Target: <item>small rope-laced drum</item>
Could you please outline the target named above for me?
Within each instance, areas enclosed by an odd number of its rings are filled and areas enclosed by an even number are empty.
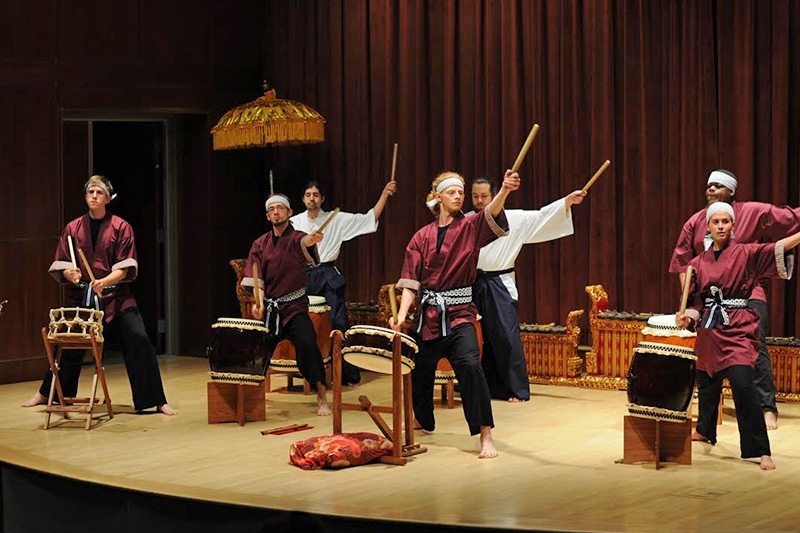
[[[217,322],[212,325],[211,338],[206,350],[211,370],[210,374],[212,381],[241,384],[258,385],[264,381],[264,376],[270,361],[271,355],[268,350],[267,336],[268,330],[265,326],[264,321],[234,318],[218,318]]]
[[[312,322],[317,338],[317,345],[320,350],[324,365],[330,363],[330,351],[332,326],[330,313],[331,309],[323,296],[308,295],[309,303],[309,316]],[[295,349],[289,340],[282,340],[276,348],[269,366],[274,372],[298,372]]]
[[[634,349],[634,354],[627,376],[628,383],[627,392],[628,403],[627,407],[631,415],[641,417],[674,422],[684,422],[687,417],[687,409],[691,401],[695,383],[696,357],[692,348],[658,343],[642,342]]]
[[[649,317],[647,321],[646,327],[642,330],[643,342],[649,342],[694,348],[696,337],[696,333],[682,328],[678,328],[675,324],[675,314],[670,315],[657,315]]]
[[[387,374],[392,374],[393,362],[393,339],[395,334],[400,335],[401,343],[401,374],[407,374],[414,369],[414,360],[419,348],[413,338],[408,335],[386,328],[367,325],[356,325],[347,330],[342,351],[343,358],[348,362],[362,369]]]
[[[49,313],[50,319],[48,334],[48,338],[56,340],[61,339],[67,339],[71,340],[82,339],[90,339],[90,331],[94,331],[95,337],[98,343],[103,343],[103,311],[88,308],[73,307],[69,308],[57,308],[51,309]]]

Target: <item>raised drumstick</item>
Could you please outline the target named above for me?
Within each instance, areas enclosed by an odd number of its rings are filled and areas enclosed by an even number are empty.
[[[78,248],[78,251],[81,258],[83,264],[86,269],[91,281],[94,282],[95,278],[93,273],[84,253],[81,248]]]
[[[538,132],[539,128],[539,124],[534,124],[522,148],[519,153],[515,162],[511,170],[513,172],[517,172],[523,161],[532,143]]]
[[[77,265],[75,253],[74,251],[73,240],[71,235],[68,235],[68,243],[70,255],[73,267],[73,269],[78,269]]]
[[[253,290],[256,307],[257,309],[261,309],[261,301],[259,281],[258,274],[258,266],[254,262],[252,272],[254,284]]]
[[[395,181],[395,175],[397,158],[398,144],[394,142],[393,158],[391,174],[391,178],[390,181]]]
[[[331,213],[327,219],[321,226],[317,231],[316,229],[317,232],[322,233],[325,229],[339,213],[341,211],[340,210],[337,206]]]
[[[685,275],[684,285],[683,289],[682,298],[680,306],[679,314],[685,313],[687,304],[688,302],[689,290],[691,282],[691,277],[693,273],[693,269],[691,265],[687,267]]]
[[[610,165],[611,164],[610,160],[606,160],[603,164],[584,187],[583,186],[582,192],[586,192],[591,186]]]

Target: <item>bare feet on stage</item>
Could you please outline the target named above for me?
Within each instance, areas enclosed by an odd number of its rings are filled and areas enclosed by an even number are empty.
[[[318,407],[317,416],[328,416],[332,415],[332,411],[327,401],[326,395],[327,391],[325,385],[322,381],[316,383],[315,389],[316,387],[317,403]]]
[[[764,418],[767,430],[774,430],[778,429],[778,425],[777,414],[771,411],[764,411]]]
[[[31,399],[26,402],[22,404],[22,407],[30,407],[38,405],[42,405],[47,403],[47,398],[41,394],[37,391],[35,395]]]
[[[522,399],[515,397],[511,397],[507,399],[508,403],[524,403],[528,401],[529,400]]]
[[[492,434],[490,426],[481,426],[480,440],[481,444],[481,451],[478,457],[481,459],[486,458],[494,458],[498,456],[498,453],[494,445]]]
[[[325,397],[317,397],[317,403],[318,407],[317,416],[329,416],[333,413]]]
[[[773,470],[777,468],[775,464],[769,455],[765,455],[761,456],[760,465],[761,470]]]
[[[173,416],[178,414],[178,412],[176,411],[167,404],[166,403],[159,406],[158,405],[157,411],[160,412],[165,415],[169,416]]]
[[[707,438],[701,434],[697,432],[696,428],[695,430],[692,430],[691,439],[693,441],[707,442],[710,443],[711,441]]]

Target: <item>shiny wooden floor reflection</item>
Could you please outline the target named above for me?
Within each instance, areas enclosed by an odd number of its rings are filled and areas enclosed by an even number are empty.
[[[198,358],[166,357],[160,362],[169,401],[181,414],[171,418],[156,414],[133,414],[128,383],[121,363],[107,366],[109,386],[118,416],[87,432],[79,419],[43,431],[44,407],[24,409],[18,406],[35,392],[37,382],[0,386],[0,461],[79,479],[153,493],[258,507],[301,510],[331,515],[472,526],[551,530],[612,531],[797,531],[800,518],[797,496],[800,492],[800,405],[781,404],[780,430],[769,432],[777,471],[762,473],[756,464],[739,460],[738,435],[731,409],[727,409],[717,446],[694,443],[692,466],[669,465],[657,472],[652,465],[621,465],[614,462],[622,457],[622,426],[626,393],[532,385],[532,401],[526,404],[493,403],[496,428],[494,433],[500,457],[493,460],[477,460],[478,438],[469,437],[461,408],[448,410],[437,404],[437,432],[417,437],[429,450],[402,467],[377,464],[337,471],[302,471],[287,462],[291,442],[331,432],[331,419],[316,417],[313,396],[281,390],[268,394],[266,423],[208,425],[206,419],[207,361]],[[390,399],[389,378],[366,373],[363,386],[345,391],[345,402],[365,393],[376,404]],[[365,413],[344,412],[344,431],[378,431]],[[305,422],[315,426],[313,430],[278,436],[261,436],[260,429]]]

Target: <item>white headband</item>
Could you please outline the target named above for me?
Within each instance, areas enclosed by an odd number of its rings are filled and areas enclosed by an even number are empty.
[[[724,172],[717,170],[715,170],[710,173],[707,184],[716,183],[720,184],[724,186],[732,191],[732,193],[735,193],[738,183],[736,179],[732,176]]]
[[[735,216],[734,211],[731,205],[725,202],[713,202],[707,209],[706,218],[707,224],[714,213],[725,212],[729,214],[732,221],[735,220]]]
[[[439,183],[436,188],[436,193],[440,193],[450,186],[459,186],[463,191],[464,187],[464,183],[462,179],[456,176],[450,176]]]
[[[113,193],[113,185],[109,189],[110,183],[108,181],[108,185],[100,179],[93,177],[86,182],[85,187],[85,193],[88,193],[88,188],[95,186],[102,188],[108,197],[112,200],[116,198],[117,194]]]
[[[265,203],[266,210],[270,209],[269,208],[270,204],[275,203],[280,203],[284,205],[287,209],[291,209],[289,200],[285,197],[281,195],[274,195],[269,197]]]

